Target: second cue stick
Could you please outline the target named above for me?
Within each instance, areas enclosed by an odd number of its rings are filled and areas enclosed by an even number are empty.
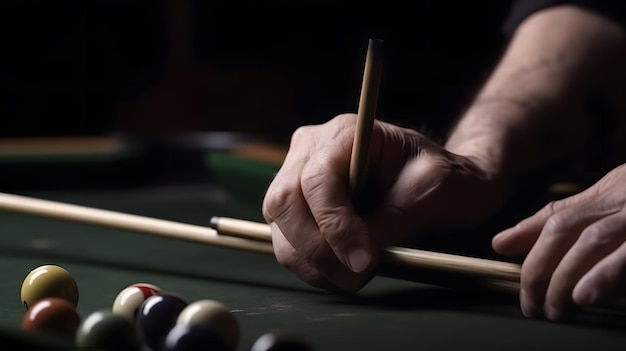
[[[454,273],[482,278],[518,283],[519,281],[521,268],[518,264],[450,254],[398,247],[389,247],[384,250],[381,259],[385,263],[408,267],[427,269],[437,271]],[[271,228],[266,224],[225,217],[213,217],[210,224],[220,234],[265,242],[271,242]]]
[[[359,198],[360,190],[364,183],[367,172],[367,163],[369,151],[369,146],[375,119],[382,69],[383,58],[382,51],[383,40],[370,39],[367,51],[358,111],[350,163],[349,174],[349,183],[353,200],[358,202]]]

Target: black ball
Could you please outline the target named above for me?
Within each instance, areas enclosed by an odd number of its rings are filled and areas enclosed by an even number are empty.
[[[193,351],[200,350],[223,351],[230,351],[223,341],[220,335],[213,329],[207,326],[201,325],[179,325],[170,330],[161,346],[160,351]]]
[[[150,297],[144,301],[137,312],[136,325],[138,331],[144,343],[155,351],[161,344],[171,329],[175,326],[176,320],[181,311],[188,305],[187,301],[178,295],[167,293],[161,293]]]

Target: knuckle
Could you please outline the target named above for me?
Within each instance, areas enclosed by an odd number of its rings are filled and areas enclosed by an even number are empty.
[[[357,117],[355,114],[349,113],[344,113],[346,114],[342,114],[338,115],[332,119],[328,122],[326,123],[333,124],[346,125],[353,126],[355,123]]]
[[[322,188],[325,182],[325,176],[321,166],[317,165],[312,165],[310,162],[303,170],[301,175],[300,184],[302,191],[303,195],[308,198],[317,192],[321,188]]]
[[[561,200],[556,200],[558,201],[551,201],[538,212],[539,214],[552,215],[558,211],[561,207]]]
[[[297,145],[308,138],[311,134],[313,126],[300,126],[293,132],[291,138],[290,142],[291,146],[293,146]]]
[[[262,212],[264,217],[267,222],[271,222],[278,218],[282,218],[288,214],[296,201],[297,191],[292,187],[282,187],[279,189],[274,189],[276,188],[269,189],[264,198],[262,206]]]
[[[583,245],[593,248],[603,248],[608,246],[612,246],[615,241],[615,238],[611,231],[604,225],[600,223],[594,223],[588,227],[583,230],[578,240]]]
[[[562,212],[558,212],[550,216],[547,220],[544,227],[544,233],[554,236],[559,237],[567,235],[572,226],[572,217],[567,214]]]

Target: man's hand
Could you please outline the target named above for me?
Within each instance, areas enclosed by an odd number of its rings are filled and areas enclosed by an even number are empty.
[[[504,231],[492,239],[495,251],[505,255],[514,256],[528,254],[523,264],[521,276],[521,290],[520,294],[522,311],[526,316],[535,317],[542,315],[552,320],[559,320],[568,308],[574,305],[583,306],[598,306],[626,292],[626,165],[622,165],[612,171],[590,188],[574,196],[551,203],[534,215],[522,221],[514,227]]]
[[[274,250],[278,261],[308,283],[318,287],[348,291],[358,290],[368,281],[370,272],[377,262],[380,249],[403,238],[408,234],[431,228],[467,227],[480,221],[500,203],[503,192],[494,190],[495,186],[489,174],[480,168],[471,158],[452,154],[420,133],[376,120],[370,146],[368,184],[364,190],[381,194],[373,210],[364,217],[354,208],[349,191],[348,176],[356,115],[339,115],[325,124],[300,128],[293,136],[291,146],[284,163],[267,191],[263,206],[264,217],[272,228]]]

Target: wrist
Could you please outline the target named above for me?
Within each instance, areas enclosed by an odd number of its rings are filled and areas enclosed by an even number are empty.
[[[505,179],[513,176],[516,172],[517,165],[508,161],[512,156],[512,151],[510,147],[512,137],[524,128],[524,117],[528,112],[528,107],[521,102],[501,99],[478,99],[464,114],[445,143],[445,148],[452,153],[469,158],[478,165],[489,179]]]

